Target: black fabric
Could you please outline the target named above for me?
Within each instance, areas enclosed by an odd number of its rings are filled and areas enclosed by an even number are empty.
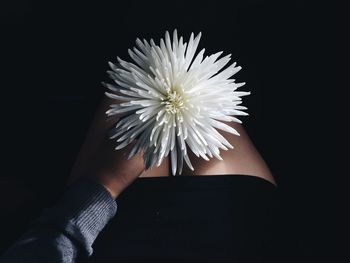
[[[88,262],[235,262],[272,262],[275,230],[274,217],[278,204],[278,189],[271,183],[259,177],[242,175],[222,175],[218,176],[188,176],[139,178],[117,198],[118,208],[118,213],[101,233],[94,245],[94,253]]]

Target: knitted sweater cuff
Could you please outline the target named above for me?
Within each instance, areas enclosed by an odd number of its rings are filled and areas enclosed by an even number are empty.
[[[58,228],[66,235],[82,246],[88,255],[91,255],[93,251],[92,245],[99,233],[116,213],[117,209],[117,204],[108,191],[100,184],[90,179],[84,178],[69,187],[61,199],[55,207],[46,210],[39,219],[39,222],[50,224]]]

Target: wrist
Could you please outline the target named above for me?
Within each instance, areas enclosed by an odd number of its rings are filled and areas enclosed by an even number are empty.
[[[117,180],[115,180],[115,177],[113,180],[103,177],[101,177],[96,179],[99,184],[100,184],[109,192],[113,199],[115,199],[118,197],[125,187]]]
[[[100,182],[100,183],[110,194],[113,199],[115,199],[119,196],[120,192],[112,188],[109,184],[103,183]]]

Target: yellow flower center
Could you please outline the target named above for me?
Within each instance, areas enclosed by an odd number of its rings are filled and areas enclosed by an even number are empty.
[[[177,90],[173,88],[167,92],[167,94],[166,98],[160,103],[165,105],[165,108],[167,112],[173,114],[177,114],[181,113],[182,110],[187,109],[186,104],[185,106],[184,100],[182,94]]]

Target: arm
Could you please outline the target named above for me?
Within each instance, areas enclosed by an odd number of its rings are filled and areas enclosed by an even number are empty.
[[[1,257],[0,262],[34,262],[38,263],[43,262],[74,262],[78,256],[88,256],[92,254],[92,245],[98,234],[115,214],[117,209],[116,203],[109,192],[100,184],[90,179],[82,179],[70,187],[65,193],[56,206],[46,210],[32,225],[31,229],[26,233]]]
[[[108,105],[107,101],[103,101],[103,107],[99,109],[91,126],[91,131],[86,139],[85,145],[93,145],[93,147],[83,147],[73,170],[69,188],[56,206],[45,211],[39,219],[35,221],[30,230],[19,239],[0,259],[0,263],[35,262],[74,262],[78,257],[91,255],[92,251],[91,246],[99,233],[116,212],[117,206],[114,200],[131,183],[144,172],[143,152],[138,153],[127,161],[127,155],[135,142],[120,150],[114,150],[115,142],[108,139],[107,133],[112,124],[118,121],[115,117],[114,121],[105,121],[104,111]]]

